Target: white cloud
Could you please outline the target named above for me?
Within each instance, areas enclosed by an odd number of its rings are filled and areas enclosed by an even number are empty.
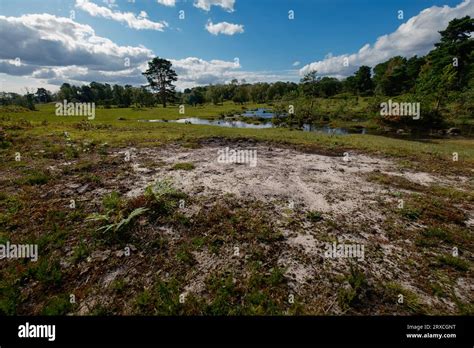
[[[113,20],[119,22],[124,23],[130,28],[140,30],[145,30],[143,29],[152,30],[163,31],[168,25],[165,21],[158,22],[154,22],[141,16],[137,16],[131,12],[126,12],[114,11],[106,7],[100,6],[87,0],[76,0],[75,7],[80,9],[88,13],[92,16],[97,17],[101,17]]]
[[[257,72],[241,70],[241,64],[235,61],[212,60],[208,61],[194,57],[188,57],[180,60],[171,59],[172,64],[178,75],[177,87],[180,89],[189,88],[199,85],[220,84],[228,83],[234,79],[242,80],[244,79],[249,83],[261,82],[290,81],[296,80],[298,76],[297,70],[279,71],[275,72],[261,71]]]
[[[202,9],[206,11],[210,11],[212,5],[213,6],[219,6],[225,10],[229,12],[233,12],[234,8],[235,0],[195,0],[194,5],[196,7]]]
[[[226,22],[222,22],[214,24],[210,21],[206,24],[206,26],[205,27],[207,31],[214,35],[222,34],[227,35],[233,35],[239,33],[243,33],[244,31],[244,26],[239,24],[234,24]]]
[[[68,18],[58,17],[48,14],[32,14],[19,17],[10,17],[0,16],[0,72],[13,76],[26,76],[44,80],[50,84],[61,83],[65,81],[101,81],[119,83],[131,83],[138,84],[144,81],[141,75],[147,61],[154,56],[152,51],[142,46],[120,46],[106,38],[98,36],[90,26],[78,23]],[[15,58],[19,58],[20,64],[15,64]]]
[[[301,63],[299,61],[295,61],[292,65],[294,67],[296,67],[300,65]]]
[[[176,0],[157,0],[157,4],[158,3],[162,5],[170,7],[174,7],[176,3]]]
[[[465,0],[457,6],[452,8],[448,6],[440,7],[434,6],[426,9],[399,26],[397,30],[391,34],[380,36],[373,45],[367,44],[362,47],[357,53],[347,54],[336,56],[329,55],[322,60],[314,62],[305,66],[300,69],[300,75],[303,75],[313,70],[317,70],[319,75],[327,76],[344,77],[348,76],[355,72],[359,66],[366,65],[372,67],[390,58],[398,55],[406,57],[410,57],[416,55],[423,55],[429,52],[440,39],[440,35],[437,31],[444,30],[452,19],[463,17],[467,15],[474,16],[474,3],[470,0]],[[344,66],[345,61],[348,61],[349,66]]]
[[[94,29],[88,25],[78,23],[71,19],[47,14],[31,14],[18,17],[10,17],[0,16],[0,73],[3,80],[1,90],[23,92],[25,86],[32,88],[40,86],[54,90],[51,86],[58,86],[65,82],[78,85],[87,84],[93,81],[114,84],[144,85],[146,82],[141,73],[147,68],[147,62],[156,55],[148,48],[141,46],[121,46],[106,38],[96,35]],[[272,82],[282,80],[294,80],[298,79],[297,70],[260,72],[244,71],[238,60],[233,61],[219,60],[208,60],[192,57],[181,59],[170,59],[178,75],[177,87],[181,89],[198,85],[229,83],[232,79],[245,80],[250,83],[257,82]],[[131,60],[129,66],[125,64],[127,59]]]

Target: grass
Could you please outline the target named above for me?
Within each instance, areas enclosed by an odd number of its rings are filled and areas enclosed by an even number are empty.
[[[424,310],[419,298],[415,293],[405,288],[401,285],[395,282],[390,282],[385,285],[387,300],[391,302],[396,303],[400,306],[408,311],[413,314],[425,314],[425,310]],[[400,304],[399,299],[403,299]]]
[[[26,172],[28,173],[22,178],[18,180],[16,180],[16,183],[20,185],[43,185],[47,183],[48,183],[51,178],[51,177],[48,173],[44,171],[31,170]]]
[[[172,168],[172,170],[182,170],[189,171],[194,169],[195,167],[196,166],[192,163],[186,162],[182,162],[184,163],[176,163]]]
[[[121,214],[115,216],[111,216],[110,211],[105,214],[94,214],[89,217],[89,221],[99,221],[103,223],[99,228],[98,226],[97,231],[107,236],[107,239],[117,240],[121,240],[127,230],[135,219],[139,216],[144,214],[149,209],[141,207],[133,210],[129,214],[125,216]]]
[[[306,216],[307,216],[308,220],[310,220],[312,222],[317,222],[322,220],[323,218],[321,213],[316,211],[312,211],[308,212]]]
[[[133,144],[133,146],[152,146],[178,141],[184,144],[191,144],[201,139],[212,137],[237,138],[245,137],[263,141],[287,143],[314,149],[324,149],[339,153],[351,149],[404,159],[406,165],[414,167],[421,165],[434,171],[446,170],[459,171],[474,167],[474,148],[472,139],[433,139],[429,140],[399,139],[373,135],[351,135],[339,136],[290,130],[283,128],[259,129],[238,129],[221,127],[170,123],[157,123],[137,122],[138,119],[155,118],[175,119],[184,117],[178,113],[178,106],[165,109],[159,107],[139,111],[132,109],[98,109],[96,119],[92,121],[81,121],[81,117],[59,117],[54,115],[54,105],[38,105],[39,111],[24,113],[15,113],[9,114],[10,121],[2,121],[6,129],[14,127],[23,127],[18,130],[11,129],[13,144],[7,151],[15,152],[15,139],[36,137],[47,140],[51,133],[62,134],[67,131],[74,142],[86,140],[99,144],[106,143],[110,146],[121,146]],[[232,110],[236,105],[227,103],[222,106],[207,105],[200,107],[187,107],[185,117],[216,117],[221,112]],[[69,147],[67,151],[72,158],[78,155],[77,150]],[[458,152],[459,162],[452,162],[452,152]],[[126,121],[116,121],[119,116],[124,116]],[[28,122],[28,126],[24,126],[23,118]],[[257,107],[249,104],[248,108]],[[45,119],[48,124],[42,124]]]
[[[51,316],[66,315],[73,307],[73,306],[68,295],[64,294],[65,295],[56,296],[50,299],[40,314],[47,316]]]
[[[365,226],[350,226],[317,211],[291,210],[291,225],[275,223],[275,205],[231,196],[211,197],[200,195],[186,195],[175,188],[172,181],[162,176],[140,196],[128,199],[120,194],[130,190],[129,183],[113,185],[110,177],[128,177],[131,167],[123,159],[111,156],[117,148],[159,146],[171,143],[194,149],[205,145],[202,140],[216,137],[234,140],[251,139],[338,157],[348,150],[397,159],[402,170],[419,168],[423,171],[468,176],[474,167],[473,139],[409,140],[370,135],[335,136],[284,129],[237,129],[170,123],[142,123],[138,119],[180,119],[177,108],[123,109],[98,109],[96,119],[92,121],[54,116],[52,107],[41,105],[35,113],[21,110],[0,121],[0,125],[7,135],[9,145],[0,149],[0,167],[2,171],[0,199],[0,241],[26,241],[39,244],[40,258],[37,263],[21,262],[0,265],[0,314],[29,314],[62,315],[76,312],[65,294],[76,293],[78,283],[85,285],[79,289],[84,297],[100,295],[108,296],[110,303],[98,303],[91,314],[122,314],[128,309],[137,314],[164,315],[201,314],[218,315],[280,315],[285,313],[326,314],[326,302],[335,302],[343,312],[362,314],[372,310],[388,313],[423,313],[423,305],[415,293],[395,283],[389,284],[382,292],[373,286],[376,275],[365,269],[352,268],[343,280],[345,286],[334,293],[333,287],[340,286],[332,270],[327,270],[305,252],[298,253],[298,265],[315,267],[324,279],[324,284],[310,282],[289,287],[289,275],[279,259],[288,250],[286,230],[300,234],[310,220],[320,241],[333,240],[338,232],[365,232]],[[467,181],[456,187],[439,185],[423,186],[401,176],[374,172],[366,177],[371,183],[395,190],[393,197],[404,200],[404,209],[397,209],[397,202],[379,202],[387,219],[382,228],[392,242],[405,241],[403,250],[410,253],[403,270],[411,273],[413,287],[434,295],[452,298],[450,290],[459,277],[466,277],[471,267],[468,258],[446,256],[446,251],[456,246],[468,251],[472,249],[472,237],[465,223],[474,196]],[[186,107],[186,116],[213,117],[240,110],[241,106],[228,103],[222,106]],[[114,280],[109,287],[97,288],[93,284],[101,284],[105,276],[123,265],[134,268],[139,275],[153,275],[153,281],[140,276]],[[124,243],[137,247],[131,253],[140,257],[111,257],[101,261],[84,262],[91,254],[110,251],[112,255]],[[191,293],[183,304],[178,297],[188,285],[198,282],[203,292],[194,298]],[[142,160],[147,168],[168,165],[161,158]],[[193,162],[176,163],[172,170],[194,170]],[[224,262],[203,275],[201,267],[216,260]],[[320,108],[335,111],[338,100],[329,100]],[[95,213],[103,217],[99,221],[86,223],[85,218]],[[398,293],[404,293],[405,301],[399,308],[395,307]],[[87,184],[89,188],[84,194],[79,194],[76,186]],[[332,120],[333,124],[350,126],[350,120]],[[469,308],[459,300],[458,312],[469,312]],[[427,281],[436,271],[447,278],[435,276],[433,284]],[[452,162],[452,152],[459,152],[460,162]],[[76,210],[68,207],[70,198],[76,198]],[[288,304],[288,294],[295,294],[295,305]],[[22,152],[22,161],[14,161],[15,152]],[[365,100],[360,100],[359,111],[363,113]],[[185,210],[179,209],[180,199],[185,201]],[[236,245],[242,255],[232,256]],[[92,196],[99,185],[101,194]],[[367,260],[375,256],[368,249]],[[178,178],[180,173],[166,173]]]
[[[445,256],[440,256],[438,259],[439,263],[442,265],[451,267],[457,270],[462,272],[466,272],[470,269],[470,265],[469,262],[459,257],[456,257],[451,255],[447,255]]]
[[[363,294],[367,285],[367,280],[365,274],[358,268],[352,265],[350,267],[350,273],[345,277],[344,281],[348,283],[349,287],[340,287],[338,293],[338,302],[341,309],[345,312],[347,311],[356,305],[362,300]]]

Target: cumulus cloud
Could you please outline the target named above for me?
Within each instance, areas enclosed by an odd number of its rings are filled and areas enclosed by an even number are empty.
[[[301,63],[299,61],[295,61],[292,65],[292,66],[296,67],[300,65]]]
[[[232,61],[214,60],[207,61],[196,57],[189,57],[182,59],[172,59],[171,62],[179,77],[177,84],[179,89],[189,88],[198,85],[221,84],[228,83],[234,79],[241,80],[245,79],[247,83],[262,82],[272,82],[284,80],[295,80],[297,76],[297,70],[293,70],[273,72],[262,71],[256,72],[242,70],[242,67],[237,60]]]
[[[305,66],[300,69],[300,75],[304,75],[309,72],[314,70],[318,71],[319,75],[325,76],[346,77],[352,74],[357,70],[359,66],[366,65],[373,67],[378,64],[392,57],[397,56],[411,57],[415,55],[424,55],[429,52],[440,39],[440,34],[437,32],[445,29],[450,21],[455,18],[463,17],[467,15],[474,16],[474,3],[470,0],[466,0],[455,7],[444,6],[442,7],[434,6],[426,9],[399,26],[395,32],[385,35],[379,37],[373,45],[366,44],[356,53],[335,56],[329,55],[322,60],[314,62]]]
[[[142,85],[146,82],[141,73],[147,68],[147,62],[156,55],[144,46],[120,46],[106,38],[98,36],[90,26],[78,23],[69,18],[58,17],[48,14],[31,14],[18,17],[10,17],[0,16],[0,72],[6,74],[10,86],[15,86],[8,76],[14,77],[18,81],[28,81],[29,86],[45,86],[60,85],[65,82],[78,85],[94,81],[121,84]],[[296,80],[298,70],[271,72],[255,72],[243,70],[238,60],[233,61],[217,60],[208,60],[192,57],[182,59],[170,59],[178,75],[177,87],[181,89],[199,85],[227,83],[234,78],[252,83],[261,81],[270,82],[281,80]],[[42,81],[42,84],[35,84],[31,81]]]
[[[214,24],[210,21],[206,24],[205,28],[208,32],[214,35],[222,34],[227,35],[233,35],[239,33],[243,33],[244,31],[244,26],[239,24],[234,24],[226,22],[222,22]]]
[[[176,3],[176,0],[157,0],[157,4],[158,3],[162,5],[170,7],[174,7]]]
[[[234,8],[235,0],[195,0],[194,5],[196,7],[202,9],[206,11],[210,11],[211,10],[211,6],[218,6],[229,12],[233,12]]]
[[[78,23],[68,18],[58,17],[48,14],[32,14],[19,17],[10,17],[0,16],[0,73],[18,76],[27,76],[50,81],[57,81],[61,83],[67,80],[90,82],[94,80],[121,83],[128,83],[132,81],[143,81],[141,74],[148,60],[155,55],[152,51],[142,46],[120,46],[108,39],[96,35],[94,31],[90,26]]]
[[[158,22],[154,22],[146,18],[147,16],[146,12],[142,11],[140,16],[138,16],[131,12],[126,12],[114,11],[107,7],[100,6],[87,0],[76,0],[75,7],[80,9],[95,17],[100,17],[109,19],[126,24],[130,28],[138,30],[153,30],[162,31],[169,25],[164,21]]]

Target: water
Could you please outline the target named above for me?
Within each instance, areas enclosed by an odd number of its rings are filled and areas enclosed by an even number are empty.
[[[256,124],[233,120],[211,120],[194,117],[168,121],[167,122],[198,125],[208,125],[232,128],[251,128],[256,129],[277,128],[272,122],[264,122]],[[327,126],[318,127],[318,126],[308,124],[304,124],[302,128],[303,131],[336,135],[359,134],[366,134],[366,129],[364,128],[359,129],[335,128]],[[162,120],[139,120],[139,122],[166,122]]]
[[[350,129],[337,127],[335,128],[327,126],[319,127],[309,124],[304,124],[303,127],[303,131],[318,132],[328,134],[338,135],[357,134],[366,134],[366,130],[365,128],[355,129]]]
[[[259,108],[256,110],[251,110],[247,111],[240,116],[251,117],[262,118],[269,119],[273,118],[275,116],[274,113],[271,112],[271,110],[263,108]]]
[[[254,128],[258,129],[269,128],[273,128],[273,123],[269,122],[254,124],[241,121],[229,120],[210,120],[198,118],[192,117],[194,118],[189,118],[181,119],[174,121],[170,121],[170,122],[190,124],[203,125],[211,125],[223,127],[236,128]]]

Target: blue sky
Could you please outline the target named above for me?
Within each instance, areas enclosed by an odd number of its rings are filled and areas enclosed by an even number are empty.
[[[159,0],[169,5],[160,4],[158,0],[74,0],[61,1],[57,0],[0,0],[0,45],[4,48],[0,54],[0,90],[17,91],[27,86],[37,87],[42,84],[54,90],[63,80],[73,83],[85,83],[92,79],[104,82],[140,84],[140,72],[149,57],[156,55],[172,60],[182,78],[177,85],[182,88],[205,83],[223,83],[234,77],[251,82],[285,80],[297,81],[306,71],[317,70],[323,75],[342,77],[349,75],[362,64],[372,65],[398,54],[407,56],[426,53],[438,38],[437,31],[443,29],[452,18],[474,13],[474,3],[470,0],[202,0]],[[128,57],[132,65],[123,68],[118,62]],[[344,57],[348,58],[350,66],[340,66]],[[290,20],[287,13],[294,10],[294,19]],[[21,67],[11,61],[18,57]],[[179,19],[180,11],[184,11],[185,19]],[[47,52],[37,57],[31,52]],[[403,19],[398,18],[399,10],[403,10]],[[61,62],[62,51],[68,58]],[[125,12],[131,21],[123,20]],[[368,43],[366,50],[359,52]]]

